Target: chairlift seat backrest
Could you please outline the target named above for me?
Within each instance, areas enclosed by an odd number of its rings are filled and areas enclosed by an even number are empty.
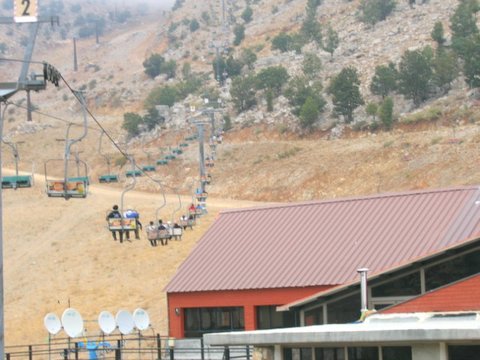
[[[118,182],[119,180],[118,175],[101,175],[99,178],[99,182],[102,183],[109,183]]]
[[[157,229],[148,229],[147,227],[147,236],[148,240],[154,240],[159,239],[159,230]]]
[[[134,177],[139,177],[143,175],[142,172],[143,171],[137,170],[131,170],[126,172],[126,177],[131,177],[136,176]]]
[[[32,178],[29,176],[6,176],[1,178],[1,184],[2,188],[22,188],[31,187],[32,185]]]
[[[66,180],[69,182],[83,182],[87,184],[88,185],[90,185],[89,177],[87,176],[82,176],[78,177],[70,177]]]
[[[156,169],[154,165],[146,165],[142,167],[142,170],[146,172],[152,172],[156,170]]]
[[[87,189],[88,185],[86,181],[75,181],[67,180],[66,185],[64,180],[47,180],[46,187],[47,185],[47,195],[50,197],[85,198],[87,194]]]
[[[128,231],[135,230],[137,227],[137,223],[136,219],[132,218],[109,218],[108,220],[108,224],[109,230],[113,231],[114,230],[121,230]],[[123,225],[122,227],[122,223],[123,221]]]
[[[158,230],[158,236],[159,234],[158,238],[161,239],[168,239],[172,236],[171,235],[168,229],[160,229],[162,230]]]

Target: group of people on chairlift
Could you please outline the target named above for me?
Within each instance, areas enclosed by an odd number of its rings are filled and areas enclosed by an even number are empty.
[[[135,223],[133,229],[136,239],[140,239],[139,233],[143,228],[142,224],[139,219],[140,215],[137,211],[128,206],[126,211],[124,211],[123,216],[120,212],[118,205],[114,205],[111,210],[108,214],[106,218],[107,222],[111,219],[134,219]],[[130,229],[126,228],[127,229],[111,229],[113,239],[116,241],[118,235],[119,242],[123,242],[123,238],[125,233],[125,239],[130,241]]]
[[[185,215],[181,217],[182,226],[177,223],[172,224],[169,220],[166,224],[160,219],[156,225],[154,221],[150,221],[148,226],[146,227],[147,237],[153,247],[158,245],[157,241],[161,242],[162,246],[168,244],[168,238],[172,237],[170,229],[181,229],[185,230],[188,226],[192,227],[195,219],[195,215],[189,215],[188,217]],[[106,218],[107,222],[111,219],[135,219],[135,227],[132,229],[127,228],[123,229],[110,229],[114,241],[120,240],[122,243],[125,235],[125,240],[130,240],[130,231],[134,231],[135,237],[136,239],[140,239],[140,231],[143,227],[139,219],[140,216],[138,212],[130,207],[127,207],[127,210],[123,212],[123,217],[120,211],[118,205],[114,205]],[[162,236],[158,237],[157,235],[160,230],[160,234],[166,234],[169,236]]]

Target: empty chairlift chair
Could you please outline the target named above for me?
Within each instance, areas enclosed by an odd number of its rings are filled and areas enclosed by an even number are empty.
[[[112,174],[111,171],[111,160],[109,156],[105,154],[102,153],[102,139],[105,132],[103,131],[101,134],[99,141],[98,153],[102,156],[103,156],[107,165],[107,174],[100,175],[98,179],[100,183],[118,183],[119,181],[119,176],[116,174]]]
[[[32,175],[19,175],[18,165],[19,157],[18,149],[17,145],[24,142],[19,142],[15,143],[7,141],[2,139],[3,143],[7,145],[12,149],[15,165],[15,175],[9,176],[1,176],[1,185],[3,189],[11,189],[24,188],[31,187],[33,183],[33,164],[32,167]]]

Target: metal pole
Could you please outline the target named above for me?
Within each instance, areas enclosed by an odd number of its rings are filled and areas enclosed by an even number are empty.
[[[14,153],[15,169],[15,173],[18,179],[19,173],[18,165],[19,157],[18,150],[17,145],[18,144],[14,144]]]
[[[18,83],[25,86],[27,79],[27,75],[35,44],[35,41],[39,27],[39,23],[30,23],[30,35],[26,50],[25,49],[24,61],[22,65],[21,72],[19,78]]]
[[[360,275],[361,279],[361,312],[362,314],[367,311],[368,311],[368,305],[367,284],[367,275],[368,269],[366,268],[361,268],[357,269],[357,271]]]
[[[220,60],[219,49],[218,45],[215,45],[216,49],[216,75],[217,81],[218,81],[220,85],[221,83],[220,64]]]
[[[0,292],[1,290],[0,299],[0,359],[4,359],[4,340],[5,342],[4,333],[4,283],[3,256],[3,209],[2,202],[3,204],[2,194],[2,190],[0,186]],[[4,114],[1,108],[1,102],[0,105],[0,138],[3,138],[3,130]],[[0,152],[0,179],[2,175],[2,164],[1,149]]]
[[[76,43],[76,39],[74,36],[73,40],[74,54],[74,71],[76,72],[78,70],[77,53]]]
[[[213,110],[210,112],[211,126],[211,137],[212,139],[215,134],[215,114]]]
[[[198,124],[199,144],[199,155],[200,175],[200,179],[203,179],[205,176],[205,170],[204,149],[204,129],[203,124]],[[205,186],[202,182],[201,189],[203,193],[205,190]]]
[[[28,90],[26,91],[27,99],[27,121],[30,122],[32,121],[32,110],[31,101],[30,90]]]
[[[161,360],[161,341],[160,334],[157,334],[157,359]]]

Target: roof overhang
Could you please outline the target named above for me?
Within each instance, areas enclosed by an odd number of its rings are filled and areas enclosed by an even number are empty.
[[[463,319],[454,317],[450,320],[442,319],[431,321],[424,321],[421,317],[415,319],[415,315],[409,314],[410,318],[404,317],[402,322],[398,317],[386,321],[343,324],[335,324],[255,331],[205,334],[204,339],[205,343],[212,346],[243,345],[266,346],[280,345],[287,346],[334,346],[380,344],[405,344],[439,342],[450,341],[448,342],[480,341],[480,321],[477,315]]]

